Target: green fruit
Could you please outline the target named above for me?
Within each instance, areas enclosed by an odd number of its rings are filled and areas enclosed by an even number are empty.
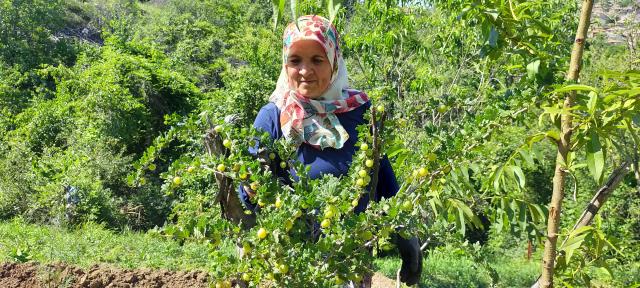
[[[247,255],[251,253],[252,249],[249,243],[245,242],[244,244],[243,242],[243,252],[246,256]]]
[[[276,154],[272,152],[273,153],[271,153],[268,155],[269,159],[274,160],[276,158]]]
[[[232,170],[235,172],[237,172],[241,169],[241,165],[239,163],[235,163],[233,166]]]
[[[282,161],[281,163],[280,161],[280,168],[285,169],[287,166],[286,162]]]
[[[364,187],[366,184],[364,179],[360,178],[359,177],[356,181],[356,185],[359,187]]]
[[[418,172],[418,173],[420,177],[424,177],[428,175],[428,170],[425,168],[423,167],[419,169]]]
[[[217,170],[220,172],[224,172],[226,170],[226,166],[224,164],[221,164],[217,165]]]
[[[444,113],[448,111],[449,107],[447,105],[443,104],[442,103],[439,107],[438,105],[437,111],[440,113]]]
[[[385,107],[382,105],[378,105],[376,109],[377,109],[378,112],[383,113],[385,111]]]
[[[325,219],[320,223],[322,224],[320,224],[322,228],[328,228],[330,226],[331,222],[329,219]]]
[[[283,274],[285,274],[289,271],[289,267],[285,264],[281,264],[278,266],[278,270]]]
[[[293,221],[289,219],[287,219],[284,224],[285,226],[286,231],[292,230],[291,229],[293,226]]]
[[[260,228],[257,232],[257,236],[259,239],[263,239],[267,237],[268,233],[266,229],[264,228]]]
[[[324,217],[325,218],[329,219],[334,217],[337,211],[337,210],[334,206],[330,205],[328,205],[327,207],[326,205],[324,212],[325,212]]]
[[[349,278],[351,278],[349,279],[355,282],[360,282],[362,280],[362,276],[361,275],[357,273],[353,273]]]
[[[246,173],[241,173],[239,176],[240,179],[245,180],[248,178],[248,174]]]
[[[335,215],[334,211],[330,210],[326,210],[324,214],[324,218],[327,219],[333,218]]]
[[[232,141],[228,139],[225,139],[223,142],[223,146],[227,148],[231,148],[232,144]]]
[[[359,203],[358,199],[353,199],[351,203],[352,207],[357,207]]]
[[[182,177],[177,176],[173,178],[173,183],[176,185],[180,185],[182,181],[181,178]]]
[[[364,241],[368,241],[372,239],[373,238],[373,234],[372,232],[367,230],[368,231],[363,231],[359,234],[359,238]]]
[[[192,172],[196,169],[194,168],[196,167],[190,166],[187,168],[187,172],[191,173]]]
[[[251,281],[250,280],[250,275],[247,273],[243,273],[242,275],[242,279],[247,282]]]
[[[152,163],[148,165],[148,170],[153,171],[156,169],[156,165]]]
[[[223,126],[222,125],[218,125],[214,127],[214,131],[219,133],[220,132],[223,130]]]
[[[369,168],[373,167],[374,162],[370,159],[367,159],[365,162],[365,166]]]
[[[279,209],[280,208],[281,208],[283,204],[280,198],[277,198],[275,202],[275,207]]]
[[[368,175],[367,171],[363,169],[359,171],[358,174],[359,176],[364,178],[365,177]]]
[[[402,209],[407,212],[411,212],[413,209],[413,202],[409,200],[405,200],[402,204]]]
[[[360,150],[365,151],[366,151],[370,148],[369,147],[367,143],[362,143],[360,146]]]

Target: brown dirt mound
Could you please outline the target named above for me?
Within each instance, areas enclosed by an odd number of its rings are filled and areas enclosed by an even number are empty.
[[[195,271],[191,272],[143,269],[131,270],[114,268],[103,265],[95,265],[86,270],[60,263],[43,265],[35,262],[27,263],[6,263],[0,264],[0,287],[12,288],[33,287],[72,287],[76,288],[121,287],[209,287],[209,278],[207,272]]]
[[[176,271],[141,269],[132,270],[115,268],[105,265],[95,265],[85,270],[62,263],[48,264],[44,265],[36,262],[26,263],[0,263],[0,287],[5,288],[59,287],[88,288],[96,288],[107,287],[111,288],[138,287],[186,287],[191,288],[210,287],[208,273],[200,271]],[[395,287],[395,281],[388,278],[378,273],[374,274],[372,288],[390,288]]]

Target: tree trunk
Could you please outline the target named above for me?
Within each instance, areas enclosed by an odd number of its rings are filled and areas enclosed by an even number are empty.
[[[558,144],[555,172],[553,180],[553,190],[551,202],[549,206],[549,213],[547,229],[547,238],[544,251],[542,265],[542,275],[540,279],[540,285],[545,288],[549,287],[553,287],[553,280],[558,232],[562,201],[564,197],[565,171],[565,165],[571,145],[570,141],[572,132],[572,116],[568,113],[561,116],[562,127],[560,140]],[[581,61],[593,6],[593,0],[583,0],[579,24],[571,56],[570,66],[568,71],[567,80],[573,82],[577,81],[581,67]],[[576,95],[576,91],[571,91],[566,95],[564,103],[564,111],[568,111],[573,106]]]
[[[625,176],[630,172],[629,168],[629,162],[627,161],[622,163],[617,169],[612,172],[607,181],[602,187],[600,187],[592,199],[587,205],[581,216],[574,225],[570,233],[584,226],[589,225],[599,210],[604,204],[612,193],[618,186]],[[540,284],[540,276],[531,288],[538,288]],[[568,239],[567,237],[560,246],[562,248]]]

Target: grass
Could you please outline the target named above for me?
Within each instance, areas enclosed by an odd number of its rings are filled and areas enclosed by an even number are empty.
[[[492,286],[492,281],[489,270],[486,266],[475,262],[471,256],[466,254],[461,250],[448,246],[432,250],[424,260],[422,277],[419,287],[440,287],[445,288],[464,287],[530,287],[537,276],[539,272],[539,260],[516,259],[507,257],[500,257],[495,259],[491,259],[489,264],[497,273],[498,277],[498,281]],[[381,258],[376,260],[374,264],[378,270],[386,276],[395,279],[397,270],[400,266],[400,260],[396,258]]]
[[[60,261],[85,268],[97,263],[108,263],[121,268],[147,268],[175,270],[207,270],[209,249],[206,244],[196,243],[186,243],[182,245],[175,241],[146,234],[131,232],[118,233],[108,230],[97,224],[87,224],[75,230],[69,230],[57,227],[27,224],[20,220],[0,223],[0,261],[20,262],[29,261],[37,261],[43,263],[48,263]],[[233,247],[228,244],[221,249],[227,253],[232,253]]]

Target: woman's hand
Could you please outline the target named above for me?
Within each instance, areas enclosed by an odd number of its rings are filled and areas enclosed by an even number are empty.
[[[249,186],[245,185],[243,185],[243,188],[247,194],[249,198],[250,199],[254,198],[256,195],[255,191],[250,188]]]

